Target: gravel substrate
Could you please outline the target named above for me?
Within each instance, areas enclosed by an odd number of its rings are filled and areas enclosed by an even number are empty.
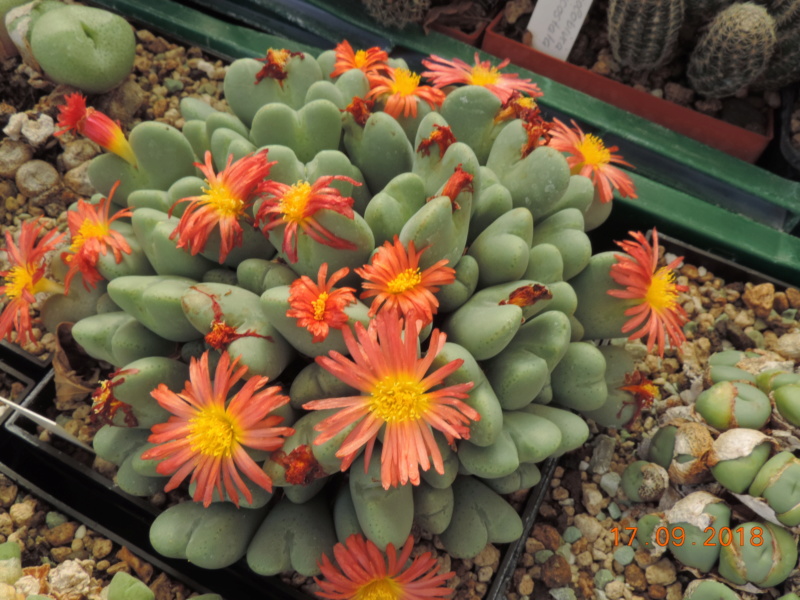
[[[627,429],[600,428],[590,420],[592,435],[585,446],[562,458],[515,573],[507,600],[572,600],[576,598],[681,600],[687,584],[698,577],[666,553],[659,556],[641,548],[628,546],[624,528],[636,525],[637,519],[648,513],[663,510],[680,497],[678,489],[670,488],[660,506],[654,503],[631,503],[620,487],[621,475],[627,465],[642,458],[642,441],[653,434],[666,409],[691,404],[701,387],[711,353],[729,349],[762,349],[775,351],[795,360],[800,328],[796,316],[800,303],[800,291],[794,288],[777,291],[772,283],[725,282],[703,267],[686,264],[679,269],[678,283],[690,286],[680,300],[692,319],[686,326],[687,342],[677,351],[668,349],[663,360],[645,353],[642,345],[638,344],[640,355],[637,367],[658,385],[662,398]],[[800,590],[800,572],[796,569],[790,580],[778,587],[787,592]],[[614,528],[618,528],[622,541],[615,545]],[[743,594],[745,600],[756,596]]]
[[[198,595],[153,567],[128,549],[97,533],[85,525],[55,510],[44,501],[19,486],[4,475],[0,475],[0,542],[17,542],[22,550],[21,564],[24,576],[14,584],[0,583],[0,599],[16,600],[16,593],[21,593],[23,598],[32,594],[40,594],[52,599],[97,600],[115,573],[122,572],[129,573],[147,584],[158,600],[182,600]]]

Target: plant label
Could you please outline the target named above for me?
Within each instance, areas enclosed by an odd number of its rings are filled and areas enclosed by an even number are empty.
[[[532,35],[532,44],[534,49],[561,60],[566,60],[577,38],[579,32],[591,7],[593,0],[538,0],[535,6],[527,27]]]

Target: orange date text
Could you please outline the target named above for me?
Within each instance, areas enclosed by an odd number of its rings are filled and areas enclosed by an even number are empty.
[[[747,533],[743,527],[732,529],[728,527],[717,528],[709,527],[703,531],[704,540],[687,542],[685,528],[678,526],[669,528],[662,525],[654,530],[652,539],[639,541],[645,546],[665,546],[670,545],[679,547],[685,544],[707,546],[714,546],[718,545],[727,546],[735,543],[739,546],[743,546],[748,543],[753,546],[760,546],[764,543],[763,536],[763,529],[759,527],[754,527]],[[638,529],[637,527],[611,528],[614,538],[613,544],[617,546],[624,542],[622,538],[627,537],[627,545],[633,545]]]

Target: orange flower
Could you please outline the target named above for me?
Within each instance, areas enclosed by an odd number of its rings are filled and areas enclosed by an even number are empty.
[[[348,274],[349,270],[346,266],[332,274],[329,280],[325,281],[329,264],[324,263],[319,267],[318,278],[316,285],[308,276],[302,276],[294,281],[290,287],[289,303],[291,307],[286,313],[288,317],[297,319],[297,326],[306,328],[313,336],[312,343],[324,341],[328,336],[329,328],[340,329],[347,325],[348,317],[344,311],[345,307],[356,302],[354,294],[355,289],[347,287],[333,290],[333,286]]]
[[[430,86],[419,85],[420,76],[406,69],[396,68],[389,71],[387,75],[377,75],[370,80],[371,89],[366,97],[385,100],[384,112],[396,118],[403,117],[417,117],[417,104],[420,99],[428,103],[431,109],[435,109],[443,103],[445,95],[442,91]]]
[[[461,208],[456,200],[462,192],[473,192],[473,175],[463,170],[462,164],[458,164],[454,170],[454,173],[449,177],[442,190],[439,196],[446,196],[450,199],[453,212]],[[429,202],[433,197],[428,199]]]
[[[633,167],[629,163],[623,160],[622,156],[614,153],[618,150],[617,146],[606,147],[600,138],[592,134],[584,134],[575,121],[572,122],[574,129],[570,128],[555,118],[550,146],[567,154],[567,161],[572,173],[583,175],[591,179],[598,193],[600,201],[606,203],[613,199],[612,187],[618,190],[623,197],[637,198],[634,185],[630,177],[611,163]]]
[[[634,404],[636,410],[625,425],[627,426],[633,423],[640,414],[644,408],[648,408],[653,404],[654,400],[660,398],[660,394],[658,388],[637,369],[632,373],[625,373],[624,380],[625,385],[618,389],[631,393],[635,398],[629,402],[624,402],[617,415],[619,418],[625,405]]]
[[[522,96],[519,92],[514,91],[501,107],[494,119],[494,123],[515,119],[520,119],[524,121],[542,121],[541,109],[534,98]]]
[[[425,156],[430,156],[430,147],[436,144],[439,149],[439,158],[443,157],[447,149],[451,145],[457,141],[450,127],[434,124],[434,129],[428,137],[420,141],[416,151]]]
[[[206,151],[205,164],[195,163],[205,176],[207,187],[203,189],[204,195],[179,199],[169,210],[170,215],[178,203],[190,202],[169,239],[178,238],[177,248],[188,248],[193,256],[203,251],[209,236],[214,229],[219,226],[221,241],[219,262],[223,263],[231,250],[242,244],[243,229],[240,221],[251,221],[248,211],[265,186],[265,180],[275,162],[267,162],[267,149],[254,154],[249,154],[232,164],[233,156],[229,155],[225,168],[218,174],[214,173],[211,153]]]
[[[0,339],[10,338],[11,331],[17,331],[17,343],[24,344],[33,340],[32,323],[30,313],[31,305],[35,300],[35,294],[42,292],[57,293],[63,292],[63,287],[51,280],[44,277],[46,266],[46,255],[62,241],[64,234],[59,234],[54,230],[48,231],[37,244],[37,239],[44,229],[39,219],[23,221],[20,228],[19,245],[15,245],[10,231],[6,231],[6,248],[10,269],[0,272],[0,276],[5,278],[5,283],[0,288],[0,295],[9,301],[0,315]]]
[[[530,120],[523,120],[523,127],[526,133],[527,139],[523,145],[521,151],[521,158],[526,157],[538,147],[550,144],[552,137],[551,130],[552,124],[547,122],[542,118],[536,118],[534,117]]]
[[[109,151],[121,157],[135,167],[137,166],[137,159],[119,124],[100,111],[86,106],[86,98],[79,93],[65,95],[66,104],[59,106],[59,116],[57,124],[61,129],[54,134],[61,135],[69,131],[73,131],[84,136]]]
[[[191,482],[197,482],[193,500],[209,507],[215,488],[222,498],[226,494],[238,508],[240,491],[248,502],[252,502],[252,495],[241,476],[240,472],[262,488],[272,492],[272,481],[246,451],[245,447],[272,452],[283,446],[283,437],[295,433],[290,427],[276,427],[284,418],[268,413],[289,402],[289,398],[280,394],[277,386],[261,389],[269,381],[267,377],[253,376],[228,400],[228,395],[247,371],[245,366],[237,367],[237,359],[232,364],[228,352],[223,352],[218,363],[212,385],[206,351],[199,360],[192,358],[189,369],[189,378],[181,394],[174,393],[163,383],[150,393],[163,408],[173,413],[168,422],[154,425],[148,441],[159,445],[144,452],[141,459],[163,459],[157,466],[158,473],[172,476],[164,489],[168,492],[176,488],[191,472]]]
[[[455,281],[455,269],[446,266],[448,261],[443,259],[423,271],[419,266],[419,261],[426,248],[417,253],[413,241],[409,242],[407,251],[396,235],[393,243],[387,241],[374,253],[370,264],[354,270],[364,281],[361,299],[375,296],[368,315],[373,316],[380,311],[396,311],[407,317],[412,311],[427,324],[431,322],[440,303],[434,295],[442,285],[447,285]]]
[[[77,204],[77,209],[69,211],[67,216],[71,240],[69,251],[61,253],[61,258],[69,268],[65,278],[65,294],[69,293],[72,279],[78,272],[82,273],[84,286],[88,290],[104,278],[96,268],[100,254],[105,256],[110,247],[118,264],[122,261],[122,253],[131,254],[131,248],[122,234],[112,229],[110,224],[118,219],[132,216],[133,209],[129,208],[121,209],[109,218],[110,207],[113,195],[119,185],[117,180],[107,197],[101,199],[99,203],[92,204],[81,199]]]
[[[651,246],[641,232],[629,232],[635,241],[616,242],[628,255],[614,255],[618,262],[610,268],[610,275],[616,283],[627,288],[623,290],[609,290],[608,294],[617,298],[635,301],[636,305],[626,310],[624,314],[631,317],[622,329],[622,333],[627,333],[641,326],[639,330],[629,336],[629,341],[647,336],[647,348],[649,352],[657,342],[659,356],[663,357],[666,338],[672,346],[680,346],[686,339],[681,326],[688,320],[686,313],[678,301],[678,292],[687,292],[689,287],[676,284],[674,270],[684,258],[678,257],[665,267],[657,268],[659,256],[657,229],[653,228],[653,245]]]
[[[552,293],[547,287],[541,284],[529,284],[518,288],[511,292],[508,298],[500,301],[498,305],[515,305],[522,308],[533,305],[540,300],[548,300],[553,298]]]
[[[480,61],[477,51],[474,56],[475,65],[471,66],[459,59],[448,60],[432,54],[429,59],[424,59],[422,63],[429,71],[422,72],[422,76],[430,79],[436,88],[442,88],[450,85],[459,84],[475,85],[485,87],[503,102],[507,101],[515,91],[526,93],[533,97],[539,97],[543,95],[539,87],[529,79],[521,79],[517,73],[503,73],[499,72],[511,62],[508,58],[504,60],[494,68],[489,61]]]
[[[298,57],[303,60],[306,56],[301,52],[292,52],[286,49],[273,49],[271,48],[267,50],[265,58],[256,59],[257,61],[265,63],[261,70],[256,74],[255,85],[265,78],[270,78],[276,80],[281,87],[288,74],[286,70],[286,66],[289,60],[293,57]]]
[[[265,199],[259,208],[256,217],[257,224],[264,221],[263,232],[268,236],[268,231],[278,226],[285,225],[282,250],[292,264],[297,262],[297,242],[298,228],[317,242],[338,249],[354,249],[355,245],[351,242],[337,237],[321,226],[314,216],[319,210],[332,210],[350,219],[354,218],[353,206],[354,198],[342,196],[339,190],[328,186],[333,181],[345,181],[357,186],[362,184],[346,176],[321,176],[313,185],[304,181],[299,181],[293,185],[289,185],[275,181],[268,181],[264,188]]]
[[[350,113],[355,123],[363,128],[371,114],[374,107],[374,100],[366,100],[358,96],[354,96],[351,103],[339,112],[346,112]]]
[[[116,414],[120,409],[124,412],[124,423],[131,428],[139,425],[130,405],[116,398],[113,388],[125,382],[125,376],[138,373],[139,369],[118,369],[109,375],[108,379],[99,381],[91,396],[92,402],[90,417],[92,423],[99,422],[105,424],[112,424]]]
[[[393,544],[386,545],[386,559],[376,545],[359,534],[353,534],[343,543],[337,543],[332,550],[338,567],[331,562],[327,555],[323,555],[319,565],[324,579],[314,578],[321,590],[316,595],[333,600],[422,600],[449,596],[453,590],[442,585],[454,575],[454,572],[438,574],[439,566],[429,551],[417,556],[406,569],[413,547],[413,537],[409,536],[399,558]]]
[[[480,414],[462,401],[473,386],[472,382],[443,387],[430,392],[461,366],[463,359],[455,360],[425,376],[444,344],[447,336],[435,328],[431,335],[429,349],[425,357],[420,360],[417,349],[420,323],[411,316],[403,322],[399,316],[382,312],[371,321],[368,331],[360,322],[355,325],[358,342],[349,328],[341,329],[352,360],[335,351],[330,351],[330,357],[317,357],[317,363],[343,382],[361,391],[364,395],[317,400],[303,404],[306,410],[343,409],[319,423],[314,429],[320,433],[313,444],[319,445],[328,441],[352,424],[357,423],[335,455],[342,459],[341,471],[347,470],[365,445],[367,468],[380,430],[384,429],[381,463],[381,479],[384,489],[410,482],[416,486],[420,483],[419,467],[427,471],[432,463],[438,473],[444,473],[443,459],[433,436],[433,429],[441,431],[449,443],[470,437],[469,422],[480,420]]]
[[[287,455],[281,450],[276,451],[271,454],[270,459],[276,463],[284,467],[284,478],[288,484],[305,486],[322,477],[328,476],[313,454],[313,452],[308,445],[303,444],[298,446]]]
[[[227,324],[224,319],[224,315],[220,305],[215,294],[204,291],[196,286],[192,286],[191,289],[208,297],[211,302],[211,306],[214,316],[211,323],[211,329],[204,337],[205,343],[210,347],[216,350],[226,350],[230,344],[238,339],[245,337],[256,337],[264,339],[274,343],[274,339],[270,336],[265,336],[257,333],[251,329],[241,331],[237,328]]]
[[[334,68],[329,77],[335,78],[352,69],[358,69],[366,73],[382,70],[388,70],[388,54],[384,51],[377,47],[373,47],[366,50],[360,50],[355,52],[348,41],[344,40],[335,47],[335,58]]]

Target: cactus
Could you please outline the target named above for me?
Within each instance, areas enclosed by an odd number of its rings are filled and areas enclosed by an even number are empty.
[[[653,69],[665,63],[673,56],[684,16],[684,0],[611,0],[608,9],[608,30],[609,40],[614,58],[621,64],[637,70]]]
[[[800,79],[800,30],[796,27],[785,30],[778,30],[775,49],[772,57],[766,68],[753,85],[759,89],[779,89]]]
[[[699,93],[712,97],[725,97],[754,82],[766,68],[776,46],[775,20],[764,7],[750,2],[733,5],[722,11],[715,17],[706,33],[700,40],[690,56],[687,74],[692,87]]]
[[[368,14],[385,27],[399,29],[413,23],[421,23],[424,17],[430,8],[431,4],[430,0],[361,0],[368,13]]]
[[[767,4],[767,11],[775,18],[777,29],[786,31],[800,20],[800,2],[797,0],[770,0]]]

